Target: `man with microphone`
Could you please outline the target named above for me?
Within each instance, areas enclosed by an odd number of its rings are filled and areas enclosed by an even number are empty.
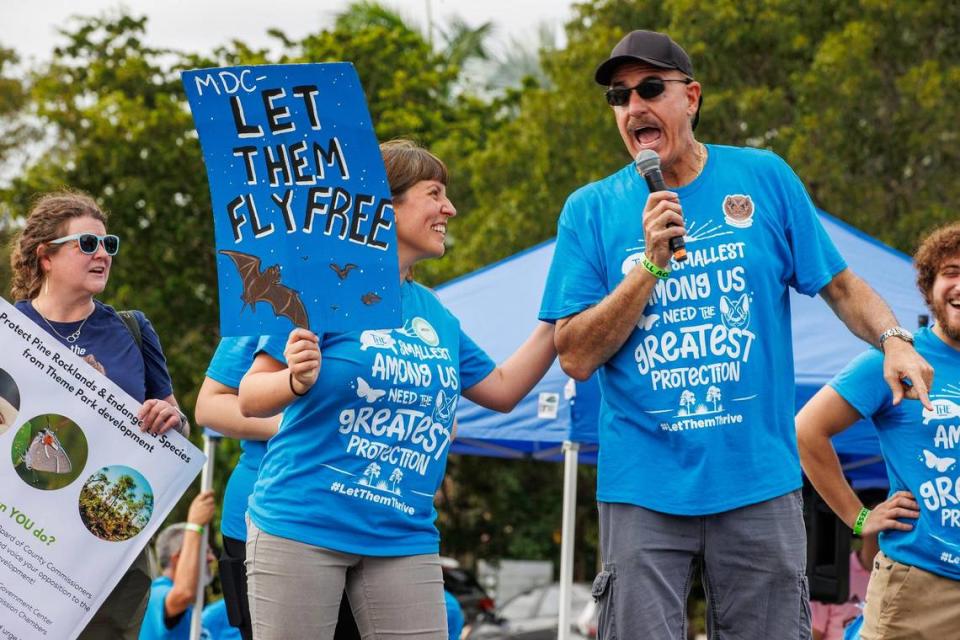
[[[819,223],[814,206],[795,173],[775,154],[763,150],[701,144],[694,136],[703,92],[687,53],[665,34],[636,30],[622,39],[595,72],[632,161],[615,174],[572,193],[559,219],[556,249],[539,318],[556,322],[556,343],[564,371],[582,381],[599,369],[602,392],[598,492],[603,569],[593,586],[600,605],[600,637],[669,640],[685,636],[686,602],[694,573],[700,571],[707,595],[710,637],[745,640],[810,637],[810,618],[805,571],[805,538],[800,494],[801,476],[794,426],[794,392],[788,286],[808,295],[820,294],[855,335],[884,350],[884,374],[896,403],[907,394],[929,405],[927,393],[933,373],[883,300],[848,268]]]

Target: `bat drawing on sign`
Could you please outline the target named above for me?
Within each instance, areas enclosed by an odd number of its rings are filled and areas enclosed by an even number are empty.
[[[362,303],[366,305],[371,305],[380,302],[382,298],[374,292],[369,292],[362,295],[361,298]]]
[[[279,283],[281,275],[279,265],[274,265],[262,271],[260,269],[261,261],[258,257],[245,253],[222,249],[219,253],[226,255],[233,261],[239,273],[243,286],[242,300],[244,304],[240,312],[248,305],[254,309],[257,302],[266,302],[270,304],[275,314],[290,319],[296,326],[308,328],[308,316],[299,293],[295,290]]]
[[[48,429],[44,429],[34,437],[27,451],[24,455],[24,464],[27,469],[62,474],[70,473],[73,465],[54,432]]]
[[[346,279],[348,275],[351,270],[358,267],[358,265],[351,263],[345,264],[342,268],[335,263],[330,263],[330,268],[334,270],[338,277],[341,281]]]

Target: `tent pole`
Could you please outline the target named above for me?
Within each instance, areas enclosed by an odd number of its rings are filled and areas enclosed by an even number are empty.
[[[202,612],[204,604],[206,578],[208,571],[207,561],[206,563],[209,529],[201,538],[201,543],[199,553],[199,566],[197,590],[191,618],[190,635],[190,640],[200,640],[202,631]],[[201,474],[201,491],[211,490],[213,486],[213,478],[215,455],[218,438],[204,434],[204,452],[206,459]]]
[[[563,444],[564,458],[564,474],[561,543],[561,555],[559,585],[559,596],[560,600],[558,626],[558,640],[568,640],[572,621],[570,619],[572,594],[575,523],[576,498],[577,490],[577,472],[579,443],[565,440]]]

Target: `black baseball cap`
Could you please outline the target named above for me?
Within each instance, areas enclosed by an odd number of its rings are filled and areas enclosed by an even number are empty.
[[[621,65],[628,62],[642,62],[660,68],[678,70],[690,78],[694,77],[693,66],[690,58],[684,50],[668,36],[662,33],[644,30],[635,30],[626,35],[612,50],[609,58],[598,66],[595,73],[595,82],[608,87],[615,70]]]

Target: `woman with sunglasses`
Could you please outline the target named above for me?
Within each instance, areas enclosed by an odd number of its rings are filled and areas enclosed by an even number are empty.
[[[176,428],[186,435],[188,423],[177,404],[158,337],[149,321],[139,311],[133,314],[139,326],[142,346],[138,346],[131,329],[114,309],[94,298],[106,289],[113,258],[119,249],[120,238],[106,233],[106,216],[91,197],[80,193],[63,191],[44,195],[33,206],[22,231],[13,239],[11,257],[12,277],[11,292],[17,308],[56,339],[142,404],[139,414],[143,430],[158,434]],[[150,579],[147,556],[142,552],[104,603],[80,638],[85,639],[137,639],[149,593]]]
[[[428,289],[412,281],[412,268],[420,260],[443,256],[447,225],[457,211],[446,195],[447,169],[439,159],[408,141],[397,140],[380,145],[395,210],[403,325],[393,329],[318,335],[298,328],[287,337],[267,337],[240,387],[240,408],[246,415],[267,416],[283,411],[281,427],[268,445],[248,509],[247,559],[250,606],[256,640],[331,639],[344,588],[362,637],[378,640],[448,640],[434,496],[442,481],[460,394],[486,407],[508,412],[534,387],[555,359],[552,324],[539,323],[518,351],[498,367],[462,330],[459,322]]]

